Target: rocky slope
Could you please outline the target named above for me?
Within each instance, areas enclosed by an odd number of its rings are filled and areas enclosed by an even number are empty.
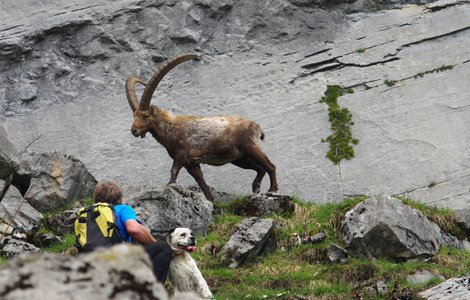
[[[470,6],[467,1],[440,1],[424,6],[358,1],[353,3],[332,5],[322,1],[140,1],[132,0],[110,1],[43,0],[32,5],[26,0],[3,3],[0,15],[0,120],[9,131],[11,139],[20,150],[36,139],[28,149],[39,151],[59,150],[78,157],[98,180],[111,179],[123,184],[164,183],[168,182],[171,160],[164,149],[151,138],[136,139],[128,132],[133,118],[124,93],[124,80],[132,74],[147,80],[163,60],[185,52],[197,52],[201,61],[186,63],[173,70],[162,83],[154,97],[153,103],[177,113],[210,114],[239,114],[257,121],[265,129],[266,139],[263,149],[277,166],[281,194],[296,194],[308,201],[324,202],[341,200],[344,196],[362,194],[403,194],[428,203],[459,209],[467,206],[470,157],[468,84],[470,53]],[[355,158],[334,164],[325,157],[330,145],[320,142],[331,134],[327,104],[319,102],[330,84],[355,90],[339,98],[339,103],[353,114],[352,136],[360,141],[354,146]],[[228,165],[223,167],[202,167],[208,184],[222,190],[249,194],[254,173]],[[178,183],[193,184],[193,179],[182,171]],[[379,10],[396,5],[401,9]],[[269,182],[266,178],[263,185],[265,191]],[[469,214],[462,213],[461,217],[464,221]]]

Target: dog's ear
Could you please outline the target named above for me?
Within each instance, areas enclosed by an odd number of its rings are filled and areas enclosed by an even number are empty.
[[[175,228],[171,229],[168,233],[167,238],[167,242],[170,243],[172,233],[175,231]]]

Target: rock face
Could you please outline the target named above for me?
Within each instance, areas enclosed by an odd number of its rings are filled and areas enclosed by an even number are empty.
[[[212,216],[213,206],[211,202],[207,200],[201,192],[196,192],[182,186],[174,184],[170,186],[137,186],[124,188],[124,194],[123,203],[130,205],[134,208],[139,219],[150,231],[156,239],[166,241],[170,230],[179,227],[185,227],[190,228],[196,235],[204,235],[207,228],[212,222]]]
[[[416,1],[345,1],[300,0],[290,1],[172,0],[150,1],[128,0],[112,1],[44,0],[39,7],[26,0],[4,2],[0,14],[0,121],[10,133],[11,140],[19,147],[29,144],[32,137],[42,136],[28,148],[40,152],[57,149],[80,158],[98,179],[114,180],[122,184],[165,184],[170,177],[171,160],[165,150],[150,137],[140,140],[130,134],[132,115],[125,96],[124,85],[127,76],[136,75],[146,81],[164,60],[185,52],[198,52],[201,61],[185,63],[170,72],[156,91],[153,103],[178,114],[239,114],[261,123],[266,135],[264,150],[277,167],[281,194],[297,194],[299,198],[320,203],[342,200],[345,195],[370,194],[403,194],[425,202],[462,210],[460,218],[468,222],[469,143],[470,109],[468,105],[470,62],[470,6],[468,1],[445,0],[426,5],[406,5],[402,9],[377,10]],[[335,165],[325,157],[330,145],[320,141],[331,134],[327,105],[319,102],[330,84],[355,90],[339,98],[339,103],[353,114],[352,136],[360,141],[354,147],[355,157]],[[228,165],[223,167],[202,167],[208,184],[220,190],[245,194],[250,192],[254,173]],[[194,184],[194,180],[183,171],[177,182],[184,185]],[[264,179],[262,191],[267,190],[268,181]]]
[[[21,239],[18,239],[14,237],[7,237],[3,239],[2,240],[2,246],[0,250],[1,255],[9,258],[18,256],[22,254],[29,253],[36,253],[41,252],[39,248]]]
[[[0,266],[0,294],[4,300],[30,299],[49,299],[53,300],[64,299],[104,299],[141,299],[164,300],[169,299],[162,284],[157,283],[151,267],[151,262],[143,248],[136,246],[123,244],[107,249],[102,249],[76,257],[47,253],[41,253],[29,255],[23,255],[11,261]]]
[[[17,149],[15,145],[11,141],[8,132],[0,122],[0,180],[4,180],[11,176],[16,169],[19,163],[19,154]],[[0,200],[2,195],[0,190]]]
[[[424,297],[429,300],[453,300],[455,299],[466,300],[470,299],[470,293],[469,295],[470,286],[470,273],[449,279],[444,282],[429,289],[420,293],[419,292],[419,296]]]
[[[11,225],[14,229],[29,235],[34,235],[38,231],[42,224],[43,219],[43,215],[32,207],[27,201],[22,202],[23,198],[19,192],[15,187],[10,187],[5,197],[0,203],[0,216],[1,218],[5,217],[4,221],[8,224],[13,219]]]
[[[97,182],[95,178],[88,172],[84,164],[75,157],[59,152],[52,151],[44,153],[26,152],[22,153],[20,166],[13,179],[13,184],[17,185],[24,194],[28,188],[32,186],[30,193],[26,197],[27,201],[37,210],[41,212],[47,212],[56,211],[71,203],[76,200],[83,199],[92,196],[94,188]]]
[[[470,249],[468,242],[461,241],[443,232],[437,224],[427,219],[420,211],[412,208],[395,198],[383,196],[364,200],[347,213],[341,227],[342,236],[350,251],[364,258],[378,258],[383,257],[400,258],[428,257],[436,254],[442,244],[463,249]]]

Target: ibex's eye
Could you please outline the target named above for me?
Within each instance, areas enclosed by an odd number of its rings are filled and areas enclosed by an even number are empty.
[[[144,120],[147,120],[149,117],[149,115],[144,115],[142,116]]]

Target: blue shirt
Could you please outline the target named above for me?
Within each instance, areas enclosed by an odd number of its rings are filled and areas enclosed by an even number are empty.
[[[127,231],[126,227],[124,225],[126,221],[130,219],[134,219],[138,221],[141,225],[142,224],[139,219],[138,219],[134,210],[132,207],[126,204],[115,204],[114,208],[116,212],[117,217],[120,231],[124,240],[127,241],[131,241],[131,238]]]

